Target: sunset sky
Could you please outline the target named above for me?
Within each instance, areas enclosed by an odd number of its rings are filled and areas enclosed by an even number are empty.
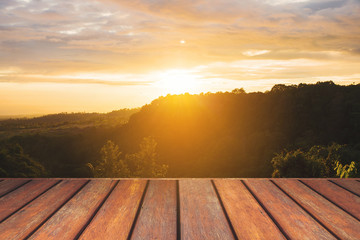
[[[282,83],[287,84],[312,83],[331,80],[339,84],[360,83],[360,0],[326,0],[185,0],[122,0],[0,0],[0,115],[39,114],[62,112],[106,112],[121,108],[141,106],[162,95],[187,92],[193,93],[225,91],[243,87],[247,92],[269,90],[275,84]]]

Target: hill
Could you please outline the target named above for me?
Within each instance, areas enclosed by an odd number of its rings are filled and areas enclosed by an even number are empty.
[[[139,110],[139,107],[134,109],[125,109],[117,110],[107,113],[64,113],[52,114],[30,118],[22,117],[24,118],[13,118],[0,120],[0,139],[8,138],[11,136],[25,134],[35,134],[47,132],[52,132],[53,134],[66,132],[70,130],[75,131],[86,127],[107,126],[118,126],[126,123],[131,115]]]
[[[142,139],[150,136],[156,141],[158,162],[168,166],[167,177],[270,177],[274,171],[273,167],[282,168],[277,171],[285,176],[296,165],[290,162],[291,156],[302,156],[301,174],[305,176],[333,176],[335,173],[333,169],[338,159],[343,165],[350,164],[350,160],[357,159],[355,164],[359,164],[360,144],[360,85],[341,86],[330,82],[320,82],[316,84],[276,85],[270,91],[246,93],[241,88],[230,92],[222,92],[193,95],[187,94],[160,97],[131,115],[127,123],[120,125],[113,124],[114,120],[105,124],[88,126],[76,132],[67,132],[61,135],[50,135],[45,132],[19,135],[10,137],[3,141],[3,144],[20,144],[28,154],[45,167],[51,176],[92,176],[88,163],[94,166],[101,157],[100,150],[108,140],[114,142],[123,156],[139,151]],[[62,119],[68,117],[76,119],[76,116],[64,116],[60,114],[23,123],[16,125],[40,124],[39,127],[59,123],[51,118]],[[83,119],[96,118],[95,114],[87,116]],[[320,171],[313,172],[315,162]],[[61,120],[74,123],[79,120]],[[323,168],[330,169],[328,173]]]
[[[260,92],[248,93],[237,89],[232,92],[194,95],[171,95],[154,100],[151,104],[144,106],[141,111],[131,116],[129,123],[124,126],[126,132],[117,139],[119,143],[126,145],[121,139],[135,139],[129,142],[140,140],[143,136],[152,136],[158,141],[159,151],[162,161],[170,165],[169,176],[187,177],[270,177],[272,171],[271,160],[275,154],[280,152],[284,149],[308,149],[315,145],[328,145],[334,143],[356,146],[360,141],[360,85],[342,86],[336,85],[332,82],[323,82],[315,84],[304,84],[288,86],[282,85],[275,85],[272,90],[264,93]]]

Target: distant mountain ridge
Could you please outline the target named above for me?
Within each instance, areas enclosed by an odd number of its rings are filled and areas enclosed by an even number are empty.
[[[122,124],[127,122],[130,116],[134,113],[139,111],[139,108],[135,108],[131,109],[125,109],[115,110],[111,112],[107,113],[84,113],[80,112],[74,113],[63,113],[51,114],[29,118],[30,117],[14,118],[0,120],[0,130],[6,128],[19,128],[48,127],[52,127],[64,125],[75,124],[106,124],[104,125],[113,124]]]

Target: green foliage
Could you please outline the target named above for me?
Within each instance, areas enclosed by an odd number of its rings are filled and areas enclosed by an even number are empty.
[[[350,164],[350,165],[347,164],[343,166],[339,161],[336,161],[336,165],[334,169],[335,171],[336,169],[336,175],[341,178],[343,178],[356,177],[357,173],[357,169],[353,160]]]
[[[157,144],[154,138],[150,137],[146,137],[140,144],[140,149],[138,152],[130,154],[126,154],[124,159],[122,158],[122,154],[119,150],[119,147],[111,141],[109,141],[105,144],[101,150],[101,159],[95,167],[94,170],[94,176],[97,177],[165,177],[168,169],[167,165],[158,163],[158,156],[156,152],[156,148]],[[91,163],[90,165],[91,169],[92,167]]]
[[[274,169],[272,177],[337,177],[355,177],[357,173],[354,160],[349,164],[344,164],[359,156],[360,156],[360,152],[345,145],[341,145],[334,143],[332,145],[326,146],[312,146],[309,151],[303,151],[299,149],[290,151],[284,151],[281,153],[276,155],[271,161]]]
[[[156,151],[157,143],[153,137],[145,137],[140,144],[140,149],[138,152],[131,154],[127,154],[125,159],[132,167],[132,177],[165,177],[168,170],[168,165],[158,163],[158,155]]]
[[[308,155],[299,149],[297,150],[278,154],[272,159],[272,163],[274,168],[274,173],[273,171],[272,177],[323,177],[322,170],[324,166],[323,162],[318,159],[313,159],[308,157]]]
[[[51,114],[39,117],[29,118],[20,118],[0,120],[0,140],[8,138],[15,135],[30,133],[30,134],[39,133],[57,132],[61,134],[67,131],[79,130],[90,127],[99,127],[103,126],[112,127],[119,126],[127,123],[131,115],[139,111],[138,107],[133,109],[125,109],[117,110],[107,113],[65,113]]]
[[[121,153],[119,150],[118,146],[113,143],[113,142],[109,140],[101,149],[101,159],[95,167],[94,170],[94,176],[97,177],[129,177],[130,175],[130,171],[125,163],[121,158]]]
[[[23,152],[23,148],[18,144],[13,144],[11,145],[10,144],[0,147],[0,177],[46,177],[47,173],[42,165],[33,159]]]
[[[138,145],[145,136],[153,136],[156,140],[156,162],[169,166],[166,173],[167,177],[270,177],[274,170],[271,161],[275,153],[280,153],[284,148],[283,159],[289,151],[288,161],[279,161],[278,175],[301,176],[300,170],[290,168],[294,165],[305,166],[304,176],[323,176],[336,177],[336,161],[345,166],[355,162],[355,167],[359,170],[360,134],[360,84],[345,86],[337,85],[332,82],[320,82],[315,84],[283,85],[275,85],[271,91],[247,93],[240,88],[230,92],[209,93],[196,95],[186,94],[161,97],[133,112],[129,111],[100,114],[61,114],[49,115],[41,118],[0,121],[0,141],[12,144],[19,143],[27,154],[44,166],[52,177],[79,177],[92,176],[95,169],[91,169],[104,154],[99,151],[107,140],[112,140],[124,164],[121,176],[126,176],[126,166],[132,176],[155,176],[162,175],[162,168],[157,165],[151,166],[147,160],[141,168],[141,159],[152,159],[150,152],[143,149]],[[339,143],[332,147],[331,142]],[[0,172],[9,170],[4,168]],[[289,167],[283,168],[287,163]]]

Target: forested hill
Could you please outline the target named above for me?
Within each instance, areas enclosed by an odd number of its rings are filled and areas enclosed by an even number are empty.
[[[0,130],[16,129],[23,128],[32,128],[55,127],[65,125],[74,124],[78,124],[101,125],[99,124],[118,125],[124,123],[126,123],[131,115],[139,110],[137,107],[133,109],[125,109],[117,110],[107,113],[66,113],[50,114],[38,117],[30,118],[12,118],[8,119],[0,120]]]
[[[168,177],[271,177],[269,176],[301,177],[336,176],[335,165],[348,166],[353,161],[358,167],[360,158],[360,85],[341,86],[330,82],[320,82],[316,84],[284,85],[275,85],[270,91],[264,92],[245,93],[241,88],[230,92],[224,92],[193,95],[170,95],[156,99],[150,104],[143,106],[140,111],[131,115],[128,123],[120,126],[99,126],[86,128],[76,134],[70,133],[60,136],[51,136],[40,134],[21,135],[10,138],[3,142],[3,157],[11,155],[8,145],[19,144],[22,148],[15,151],[22,152],[33,160],[43,165],[48,176],[89,176],[96,175],[96,171],[103,171],[96,176],[105,176],[104,165],[111,153],[119,164],[112,168],[120,169],[116,176],[142,176],[146,171],[139,168],[139,163],[146,164],[151,160],[168,167],[160,169]],[[8,166],[0,166],[9,176],[11,159]],[[103,147],[108,140],[112,142]],[[121,175],[125,169],[127,175]]]
[[[211,94],[166,96],[156,99],[149,105],[144,106],[139,113],[134,114],[127,125],[126,138],[123,134],[118,140],[130,138],[138,141],[144,136],[154,136],[158,143],[160,159],[170,165],[169,176],[200,177],[214,176],[223,177],[269,177],[272,171],[271,160],[275,153],[279,153],[284,149],[308,149],[315,145],[328,145],[332,143],[345,144],[360,147],[360,85],[342,86],[336,85],[332,82],[323,82],[315,84],[303,84],[290,86],[276,85],[269,92],[246,93],[241,89],[236,89],[232,92]]]
[[[74,131],[85,128],[99,126],[118,126],[127,123],[132,114],[139,111],[138,107],[133,109],[123,109],[117,110],[107,113],[84,113],[80,112],[76,113],[64,113],[52,114],[31,118],[13,118],[0,120],[0,139],[8,138],[15,135],[26,134],[50,133],[54,134],[58,133],[65,134],[71,129]]]

